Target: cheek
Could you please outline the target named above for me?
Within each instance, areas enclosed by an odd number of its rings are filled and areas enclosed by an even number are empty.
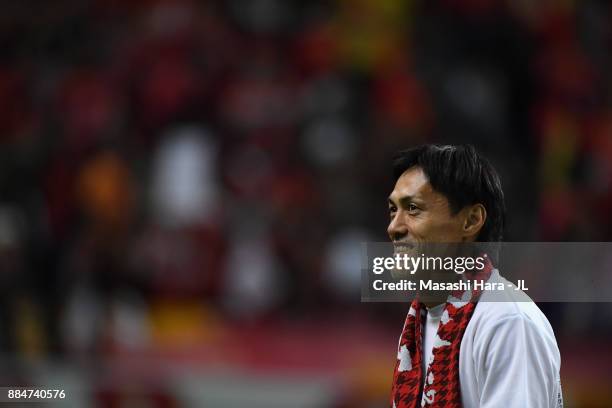
[[[429,217],[413,217],[408,220],[410,228],[409,229],[412,237],[418,241],[427,241],[431,237],[436,235],[439,228],[435,220]]]
[[[438,225],[438,230],[440,240],[444,242],[460,242],[462,237],[461,232],[461,227],[457,221],[451,220],[447,220]]]
[[[461,226],[453,219],[440,216],[438,217],[431,217],[415,225],[413,231],[415,237],[432,242],[461,242]]]

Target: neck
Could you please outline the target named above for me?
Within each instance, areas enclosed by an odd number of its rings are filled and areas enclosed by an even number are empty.
[[[446,302],[452,291],[442,290],[428,290],[421,293],[421,302],[426,305],[428,309],[435,307]],[[422,279],[430,279],[435,282],[444,284],[454,282],[460,280],[462,276],[450,271],[442,270],[434,270],[429,272],[429,276]]]
[[[425,301],[423,302],[427,308],[428,309],[430,309],[440,305],[446,302],[446,298],[443,300],[431,300]]]

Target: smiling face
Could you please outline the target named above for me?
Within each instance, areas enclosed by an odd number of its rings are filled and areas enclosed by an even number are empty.
[[[447,198],[434,190],[425,174],[420,167],[412,167],[404,172],[398,179],[394,189],[389,198],[390,223],[387,230],[390,238],[396,248],[411,249],[420,244],[437,242],[446,243],[467,241],[470,237],[466,237],[465,227],[466,223],[466,213],[465,209],[453,215]],[[400,250],[395,252],[405,252]]]

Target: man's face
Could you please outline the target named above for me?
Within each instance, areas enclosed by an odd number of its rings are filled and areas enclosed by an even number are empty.
[[[412,167],[404,172],[397,181],[394,189],[389,197],[390,223],[387,230],[390,238],[398,250],[395,252],[411,252],[418,244],[441,242],[445,243],[454,242],[462,242],[463,238],[462,231],[464,220],[461,210],[456,216],[452,214],[447,198],[433,189],[428,179],[420,167]]]

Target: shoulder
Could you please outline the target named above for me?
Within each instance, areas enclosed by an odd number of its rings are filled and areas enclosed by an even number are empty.
[[[535,351],[546,354],[558,367],[560,363],[559,351],[552,327],[544,314],[534,302],[523,291],[515,291],[512,287],[503,297],[495,296],[495,301],[486,301],[489,297],[484,293],[474,312],[465,332],[466,340],[472,343],[472,349],[476,358],[485,358],[487,354],[496,351],[491,349],[501,347],[507,350],[511,349],[517,351],[522,347],[529,347],[533,350],[525,350],[526,354]],[[496,270],[491,279],[507,284],[508,283]],[[528,345],[524,340],[528,340]]]
[[[467,401],[475,401],[482,407],[502,406],[515,407],[535,406],[542,407],[554,407],[561,394],[560,383],[560,354],[552,328],[545,315],[525,293],[512,289],[506,295],[491,297],[484,293],[476,307],[465,331],[460,350],[460,364],[463,371],[462,384],[462,396]],[[509,283],[496,272],[491,278],[507,285]]]
[[[494,293],[488,292],[483,293],[481,299],[476,306],[472,320],[476,323],[480,323],[489,326],[496,326],[515,323],[524,322],[535,329],[554,336],[551,325],[545,315],[527,294],[520,290],[515,290],[516,287],[500,275],[498,271],[494,270],[490,280],[491,282],[502,283],[507,289],[503,291]]]

